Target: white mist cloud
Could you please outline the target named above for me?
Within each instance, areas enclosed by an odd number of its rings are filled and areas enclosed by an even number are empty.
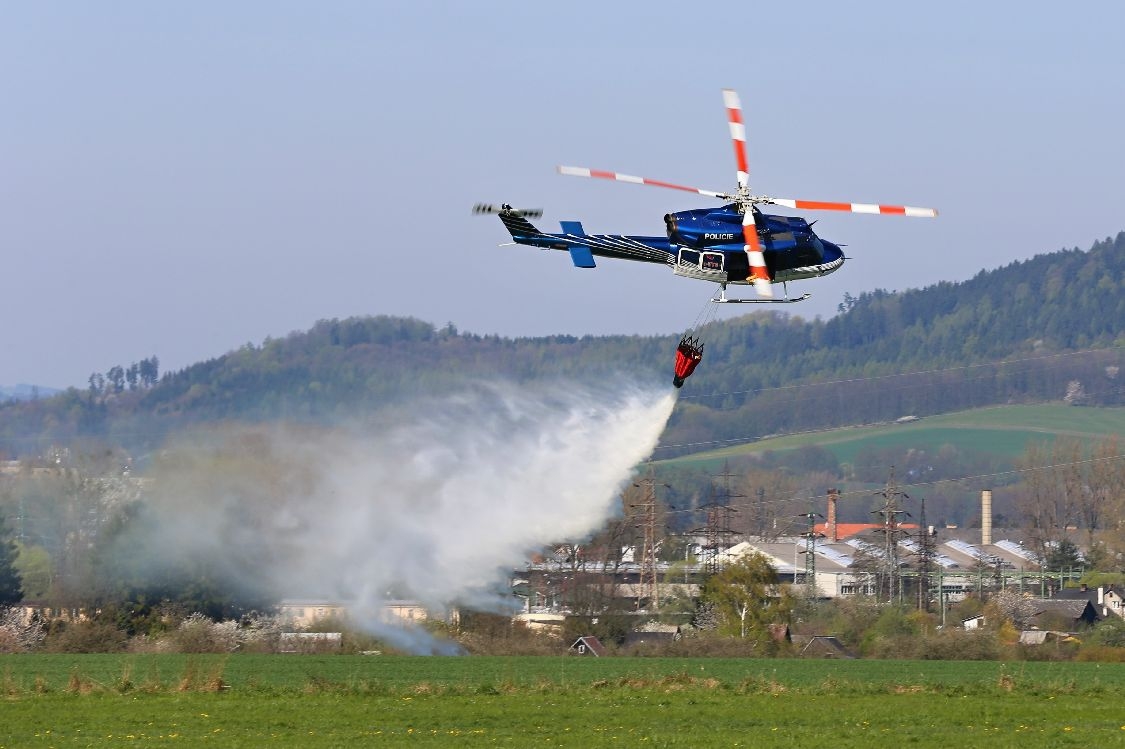
[[[162,525],[160,547],[202,554],[228,574],[268,583],[285,597],[324,597],[348,603],[361,624],[400,646],[429,647],[422,634],[383,625],[379,614],[386,599],[401,596],[436,607],[457,603],[497,611],[512,600],[502,592],[510,573],[534,550],[549,542],[581,538],[598,528],[614,510],[619,492],[636,465],[650,455],[671,413],[675,397],[666,390],[595,390],[573,386],[537,387],[490,384],[418,405],[401,423],[366,429],[269,428],[228,432],[204,449],[177,450],[157,479]]]

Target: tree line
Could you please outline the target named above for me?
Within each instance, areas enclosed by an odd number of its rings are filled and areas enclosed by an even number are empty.
[[[153,387],[159,381],[159,361],[155,355],[130,364],[127,368],[117,364],[104,373],[93,372],[88,379],[88,390],[91,397],[95,398],[125,392],[126,388],[131,391]]]

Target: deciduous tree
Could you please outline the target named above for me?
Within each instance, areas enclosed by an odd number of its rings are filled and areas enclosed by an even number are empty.
[[[763,555],[755,553],[744,556],[707,580],[702,591],[702,601],[713,605],[720,620],[719,631],[724,634],[756,640],[755,648],[764,653],[773,651],[775,647],[769,629],[771,625],[787,624],[795,602],[787,587],[780,585],[777,572]]]

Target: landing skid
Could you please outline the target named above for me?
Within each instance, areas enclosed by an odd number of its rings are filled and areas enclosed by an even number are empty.
[[[724,283],[720,288],[719,297],[710,299],[714,303],[735,303],[768,304],[772,303],[789,304],[804,301],[810,297],[812,293],[805,293],[799,297],[791,298],[787,296],[781,299],[773,299],[769,298],[761,299],[730,299],[726,297],[726,286]]]
[[[725,294],[719,298],[712,298],[712,303],[740,303],[763,304],[787,304],[801,302],[811,297],[811,293],[806,293],[799,297],[779,299],[735,299],[725,298]]]

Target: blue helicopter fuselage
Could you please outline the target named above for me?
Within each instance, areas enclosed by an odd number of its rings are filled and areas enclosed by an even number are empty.
[[[593,256],[666,264],[678,275],[725,284],[747,284],[749,265],[742,234],[742,214],[734,203],[712,209],[700,209],[671,213],[664,216],[667,236],[651,236],[586,234],[579,222],[562,222],[563,234],[542,233],[522,216],[499,214],[517,244],[569,251],[576,266],[595,267]],[[759,239],[771,281],[782,282],[825,276],[841,267],[845,258],[840,246],[819,238],[803,218],[764,214],[754,209]]]

